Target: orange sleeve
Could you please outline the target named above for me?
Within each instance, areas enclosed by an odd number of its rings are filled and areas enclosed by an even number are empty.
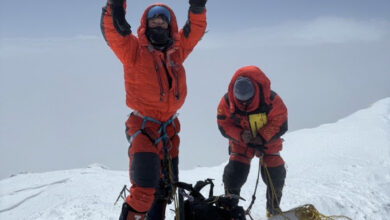
[[[108,3],[107,6],[103,7],[102,15],[101,20],[101,30],[104,38],[109,46],[124,65],[132,65],[135,61],[138,45],[138,41],[137,37],[132,34],[127,35],[123,37],[116,30],[113,24],[113,20],[111,12],[111,7]]]
[[[203,36],[206,30],[207,25],[206,18],[206,9],[204,9],[202,13],[198,14],[192,13],[194,12],[189,11],[188,19],[184,27],[180,30],[181,48],[183,56],[183,61],[185,60],[187,56],[191,53],[193,49]]]
[[[222,135],[227,138],[233,141],[238,142],[243,142],[241,136],[242,131],[243,133],[243,129],[235,124],[233,120],[230,116],[229,106],[228,105],[225,97],[223,97],[220,102],[218,108],[217,117],[217,121],[219,129]]]
[[[267,124],[259,130],[259,133],[263,139],[267,142],[269,142],[275,139],[279,138],[286,132],[288,128],[287,121],[288,114],[287,113],[287,109],[281,98],[277,95],[273,98],[272,104],[272,108],[267,117]]]

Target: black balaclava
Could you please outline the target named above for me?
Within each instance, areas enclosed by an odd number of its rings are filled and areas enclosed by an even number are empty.
[[[165,29],[161,27],[150,28],[148,27],[146,31],[146,35],[150,43],[158,50],[164,50],[170,46],[172,45],[173,41],[171,37],[170,36],[170,32],[169,28],[167,29]]]

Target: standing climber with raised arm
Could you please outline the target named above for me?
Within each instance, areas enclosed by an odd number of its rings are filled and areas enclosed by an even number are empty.
[[[206,12],[205,5],[207,0],[189,0],[190,5],[187,22],[182,29],[178,30],[176,18],[172,10],[164,4],[153,4],[146,9],[141,19],[141,23],[136,36],[132,33],[131,28],[125,18],[126,0],[108,0],[107,4],[103,9],[101,24],[102,33],[107,43],[123,64],[127,106],[134,110],[126,123],[126,134],[130,144],[128,153],[130,161],[129,166],[130,180],[132,184],[129,195],[123,205],[120,219],[125,220],[143,219],[154,220],[164,219],[166,204],[172,200],[172,183],[178,180],[178,157],[180,124],[176,114],[184,102],[187,94],[186,73],[182,64],[205,33],[206,25]]]

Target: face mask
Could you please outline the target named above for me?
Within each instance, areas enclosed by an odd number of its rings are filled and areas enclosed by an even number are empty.
[[[168,46],[171,40],[169,36],[169,29],[164,29],[160,27],[155,27],[157,28],[148,28],[146,32],[146,37],[147,35],[148,39],[153,46],[163,47]]]

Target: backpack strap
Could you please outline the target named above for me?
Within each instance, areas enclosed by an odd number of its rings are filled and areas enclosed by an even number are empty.
[[[183,182],[179,182],[175,183],[176,186],[182,189],[189,191],[191,196],[197,199],[204,200],[206,199],[200,192],[205,186],[210,185],[209,195],[209,199],[213,197],[213,190],[214,186],[213,179],[207,178],[209,179],[207,179],[203,181],[197,181],[197,183],[193,187],[192,184],[185,183]]]
[[[201,189],[203,189],[205,186],[210,184],[209,197],[209,198],[213,197],[213,190],[214,186],[213,179],[212,179],[209,178],[204,181],[199,181],[195,184],[194,188],[194,192],[195,191],[199,193],[200,193]]]

